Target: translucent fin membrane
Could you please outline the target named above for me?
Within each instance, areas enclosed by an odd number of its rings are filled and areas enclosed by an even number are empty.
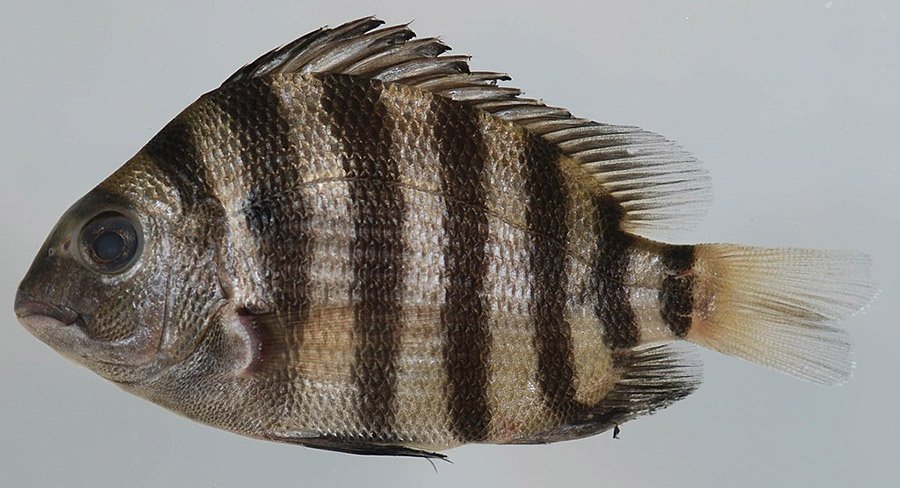
[[[665,408],[695,391],[702,379],[701,364],[684,344],[645,344],[632,349],[620,349],[613,353],[614,368],[621,375],[613,387],[599,402],[579,415],[547,430],[516,439],[510,443],[527,444],[554,442],[579,438],[599,433],[640,416]]]
[[[663,235],[655,233],[692,228],[704,217],[711,198],[710,179],[698,160],[678,144],[658,134],[635,127],[602,124],[582,119],[569,119],[572,127],[542,134],[544,138],[558,145],[562,151],[600,181],[605,191],[614,197],[623,207],[625,215],[622,225],[623,229],[633,233],[653,238]],[[539,129],[526,124],[526,128],[540,133]]]
[[[863,309],[873,298],[877,292],[871,270],[871,260],[868,256],[850,252],[797,249],[769,249],[727,245],[697,245],[695,251],[693,324],[686,338],[726,354],[734,355],[817,383],[838,384],[848,381],[852,370],[851,350],[847,333],[838,326],[839,322]]]
[[[603,401],[601,407],[608,410],[621,409],[627,413],[620,421],[647,414],[666,407],[692,393],[700,384],[702,377],[702,366],[698,360],[690,354],[690,351],[673,344],[665,345],[646,345],[620,353],[616,358],[616,365],[625,371],[623,377]]]
[[[382,27],[383,21],[368,16],[333,28],[321,28],[270,52],[243,67],[226,81],[225,85],[256,77],[297,73],[331,73],[358,76],[411,86],[472,106],[515,124],[555,145],[561,154],[577,162],[600,182],[601,190],[616,199],[624,209],[623,229],[647,237],[660,239],[670,230],[691,228],[703,217],[711,197],[709,179],[697,160],[682,147],[660,135],[637,127],[607,124],[575,117],[567,109],[545,105],[543,101],[524,97],[518,88],[498,85],[511,79],[506,73],[492,71],[470,72],[467,55],[444,55],[450,48],[437,38],[417,38],[408,25]]]

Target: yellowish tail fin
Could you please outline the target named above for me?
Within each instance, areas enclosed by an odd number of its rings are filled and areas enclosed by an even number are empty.
[[[858,253],[799,249],[770,249],[730,245],[708,244],[696,246],[694,252],[692,326],[684,338],[725,354],[734,355],[817,383],[838,384],[848,381],[852,370],[851,349],[846,332],[839,327],[839,322],[863,309],[876,294],[870,257]]]

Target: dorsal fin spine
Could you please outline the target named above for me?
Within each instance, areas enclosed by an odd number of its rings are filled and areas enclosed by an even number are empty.
[[[451,48],[436,38],[414,39],[415,35],[407,24],[379,28],[384,22],[373,17],[366,17],[332,28],[319,29],[268,53],[246,65],[228,79],[223,86],[250,78],[279,74],[322,72],[366,77],[384,82],[412,86],[478,109],[515,124],[555,146],[561,155],[581,165],[587,175],[594,175],[599,183],[598,190],[612,196],[625,210],[622,229],[655,239],[654,232],[689,226],[702,215],[709,200],[709,180],[698,161],[676,143],[660,135],[635,127],[599,123],[575,117],[566,109],[546,105],[543,101],[521,97],[521,89],[497,85],[510,79],[505,73],[488,71],[470,72],[467,55],[443,55]]]

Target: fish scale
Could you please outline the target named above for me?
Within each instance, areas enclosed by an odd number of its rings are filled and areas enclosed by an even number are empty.
[[[359,337],[354,365],[360,402],[357,408],[363,435],[369,435],[376,440],[393,440],[394,400],[396,389],[396,368],[401,312],[399,294],[402,281],[403,239],[400,231],[405,212],[402,192],[396,192],[398,166],[391,154],[390,124],[384,104],[379,100],[382,90],[380,86],[366,81],[360,82],[342,77],[323,79],[324,91],[321,102],[323,109],[332,115],[332,131],[344,145],[344,171],[349,187],[351,212],[354,216],[354,237],[350,252],[353,275],[350,285],[354,316],[355,332]]]
[[[381,20],[366,18],[314,32],[261,56],[180,113],[126,164],[62,216],[21,284],[15,304],[18,318],[37,337],[129,391],[196,420],[253,437],[351,453],[443,457],[437,451],[468,443],[545,443],[589,436],[665,407],[693,392],[700,380],[699,365],[672,342],[689,341],[821,383],[842,382],[850,375],[849,343],[832,321],[856,312],[874,296],[869,260],[859,254],[716,244],[674,245],[652,240],[667,229],[693,222],[708,200],[709,179],[694,158],[674,142],[641,128],[597,123],[521,95],[521,90],[496,85],[510,77],[500,72],[470,72],[465,56],[444,56],[447,46],[434,38],[416,39],[406,25],[379,29]]]
[[[488,367],[490,355],[490,331],[487,324],[488,308],[484,280],[488,264],[485,252],[489,224],[486,205],[484,142],[481,136],[477,113],[468,109],[460,110],[444,100],[433,96],[429,108],[434,117],[441,178],[440,190],[444,200],[443,231],[447,237],[445,248],[439,251],[444,254],[445,295],[441,305],[441,325],[444,338],[443,357],[448,375],[447,408],[451,415],[451,424],[456,438],[465,442],[484,440],[489,436],[491,414],[487,397]]]

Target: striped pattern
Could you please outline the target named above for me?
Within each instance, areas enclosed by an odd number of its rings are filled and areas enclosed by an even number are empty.
[[[358,411],[362,428],[381,440],[393,439],[394,399],[396,392],[396,364],[400,338],[401,304],[398,295],[402,286],[403,237],[401,233],[405,202],[396,187],[399,178],[396,161],[391,156],[390,123],[386,118],[387,110],[380,100],[382,85],[366,80],[336,76],[325,79],[322,107],[332,115],[332,131],[344,145],[345,153],[344,168],[349,187],[355,234],[351,249],[353,276],[350,286],[353,299],[355,331],[360,338],[354,367],[360,393]]]
[[[333,131],[331,114],[322,108],[321,100],[324,95],[324,86],[318,78],[306,77],[299,79],[276,77],[272,82],[273,91],[281,98],[282,114],[289,123],[288,140],[299,154],[299,163],[290,168],[282,168],[269,176],[273,185],[284,188],[284,199],[298,198],[304,201],[307,212],[306,226],[310,236],[310,280],[308,294],[310,302],[317,305],[346,305],[350,300],[349,285],[352,273],[349,269],[350,250],[354,232],[349,189],[345,179],[344,162],[346,155],[342,142]]]
[[[571,330],[572,351],[576,390],[575,400],[581,405],[590,406],[595,405],[609,392],[617,378],[615,374],[611,374],[612,360],[611,352],[603,342],[604,334],[595,314],[595,305],[598,299],[591,287],[592,277],[591,256],[597,244],[597,238],[593,233],[596,226],[596,212],[592,205],[593,187],[586,185],[583,170],[576,162],[564,157],[557,161],[566,179],[568,233],[567,246],[566,276],[567,286],[565,292],[567,300],[566,318]]]
[[[604,343],[612,350],[637,346],[640,340],[640,333],[626,290],[626,278],[634,238],[618,229],[624,212],[618,203],[610,197],[602,194],[594,197],[593,202],[596,213],[595,232],[597,239],[597,246],[592,257],[592,293],[596,298],[595,313],[604,331]]]
[[[662,261],[665,268],[665,274],[659,294],[659,301],[661,305],[661,315],[675,336],[681,338],[685,336],[690,329],[692,321],[693,303],[693,277],[691,273],[694,261],[694,245],[673,245],[664,247],[662,255]]]
[[[665,268],[660,257],[664,245],[654,242],[637,240],[631,249],[628,270],[626,277],[627,298],[631,306],[639,332],[641,343],[673,340],[674,336],[660,313],[661,306],[659,296],[665,274]]]
[[[317,74],[241,81],[203,97],[185,128],[173,123],[150,147],[148,155],[179,164],[161,163],[171,181],[183,181],[184,201],[201,201],[207,194],[222,202],[236,254],[235,295],[255,302],[242,304],[240,319],[259,346],[245,377],[265,398],[242,400],[255,405],[269,402],[265,432],[293,433],[336,445],[400,444],[434,449],[469,442],[544,442],[584,435],[619,414],[598,410],[623,374],[614,363],[615,351],[637,346],[643,336],[632,306],[631,259],[637,240],[621,231],[622,207],[584,182],[581,168],[564,160],[554,146],[476,110],[404,87],[342,75]],[[659,287],[661,315],[674,318],[684,307],[683,280]],[[274,310],[276,319],[256,320],[254,314]],[[200,168],[181,174],[188,163]]]
[[[235,213],[239,213],[248,238],[257,248],[256,252],[261,267],[266,270],[265,294],[272,302],[267,304],[273,310],[288,312],[294,317],[289,326],[302,324],[309,313],[308,287],[310,262],[308,252],[311,231],[305,226],[311,212],[303,196],[288,191],[300,178],[298,155],[288,137],[290,123],[282,114],[281,101],[267,80],[255,79],[227,89],[214,91],[208,95],[208,102],[219,110],[228,130],[233,136],[233,142],[226,151],[231,151],[232,168],[239,176],[241,192],[231,194],[241,199],[232,203]],[[272,179],[271,174],[279,174],[279,179]],[[227,187],[221,193],[229,193]]]
[[[445,296],[441,311],[441,325],[446,338],[443,354],[448,380],[448,406],[453,433],[461,441],[468,442],[484,440],[489,432],[490,414],[487,397],[488,367],[490,339],[487,321],[487,307],[483,292],[487,263],[485,248],[488,235],[488,220],[485,203],[484,154],[477,114],[471,109],[461,109],[444,99],[435,97],[431,105],[437,129],[439,156],[441,168],[441,189],[445,202],[444,234],[447,240],[443,251],[446,280]]]
[[[264,177],[259,186],[270,188],[267,199],[292,212],[282,214],[274,229],[285,232],[281,242],[272,241],[282,249],[278,256],[267,256],[247,225],[248,207],[254,207],[248,193],[257,186],[251,177],[240,171],[234,171],[242,182],[234,187],[244,188],[243,199],[235,204],[235,247],[243,253],[237,264],[249,262],[253,265],[240,280],[243,289],[250,289],[253,296],[264,296],[267,303],[280,302],[278,319],[272,326],[290,328],[280,350],[281,370],[287,372],[269,387],[259,386],[262,391],[276,390],[280,412],[269,429],[276,432],[302,432],[307,436],[345,436],[360,430],[356,412],[360,400],[354,374],[355,352],[360,341],[354,330],[354,310],[349,306],[352,275],[350,254],[354,231],[349,199],[349,190],[344,175],[342,143],[331,133],[331,116],[320,104],[324,90],[320,81],[309,76],[302,80],[281,77],[265,78],[280,103],[280,115],[287,123],[287,131],[279,143],[296,156],[295,161],[281,166],[274,164],[259,175]],[[288,257],[299,248],[304,249],[305,261],[300,263]],[[295,308],[308,302],[309,309],[304,318],[296,316]],[[304,266],[305,279],[292,282],[298,265]],[[272,289],[270,282],[285,282],[284,291]],[[298,319],[302,320],[300,327],[291,325]],[[303,203],[292,209],[290,202]],[[255,379],[264,384],[264,377]]]
[[[291,413],[301,409],[304,398],[294,381],[297,354],[311,311],[309,292],[311,259],[310,254],[311,232],[309,226],[310,206],[304,196],[293,191],[302,175],[301,155],[288,137],[290,124],[276,90],[268,80],[258,79],[212,92],[201,99],[191,121],[199,137],[203,164],[214,178],[212,196],[224,206],[233,259],[225,261],[235,268],[224,274],[237,315],[233,320],[236,334],[244,340],[249,359],[240,375],[245,378],[253,375],[259,389],[275,389],[283,393],[279,396],[264,396],[246,408],[268,403],[267,414],[258,419],[276,425]]]
[[[487,323],[490,333],[489,380],[487,388],[488,405],[491,412],[490,437],[491,442],[509,442],[536,428],[542,428],[551,422],[537,378],[538,355],[534,341],[534,326],[530,314],[532,280],[530,276],[529,257],[531,247],[525,219],[528,205],[528,193],[520,163],[524,147],[524,135],[489,117],[481,116],[480,121],[481,131],[485,152],[486,204],[489,224],[485,254],[488,272],[484,276],[484,286],[489,312]]]
[[[199,205],[207,196],[212,194],[212,181],[205,166],[199,163],[202,159],[191,124],[185,117],[180,116],[168,124],[146,144],[142,151],[168,180],[175,189],[182,204],[188,207]]]
[[[400,85],[385,85],[380,99],[387,108],[392,128],[391,154],[398,165],[400,179],[397,190],[403,196],[405,212],[402,230],[404,249],[402,286],[399,298],[403,304],[402,323],[399,348],[397,354],[394,432],[411,443],[424,447],[457,443],[451,427],[447,396],[447,375],[443,360],[444,336],[440,318],[440,305],[444,302],[445,284],[443,251],[447,239],[444,232],[445,202],[441,194],[441,172],[438,127],[423,121],[419,115],[427,102],[411,97],[408,88]]]
[[[538,355],[538,379],[545,402],[556,419],[564,423],[573,413],[583,409],[575,400],[576,390],[571,327],[565,317],[567,280],[566,271],[566,253],[568,236],[566,203],[567,191],[564,178],[558,163],[558,154],[547,145],[538,143],[534,138],[528,138],[520,162],[525,176],[528,201],[526,216],[530,241],[529,263],[533,284],[530,307],[530,312],[535,328],[535,342]]]

